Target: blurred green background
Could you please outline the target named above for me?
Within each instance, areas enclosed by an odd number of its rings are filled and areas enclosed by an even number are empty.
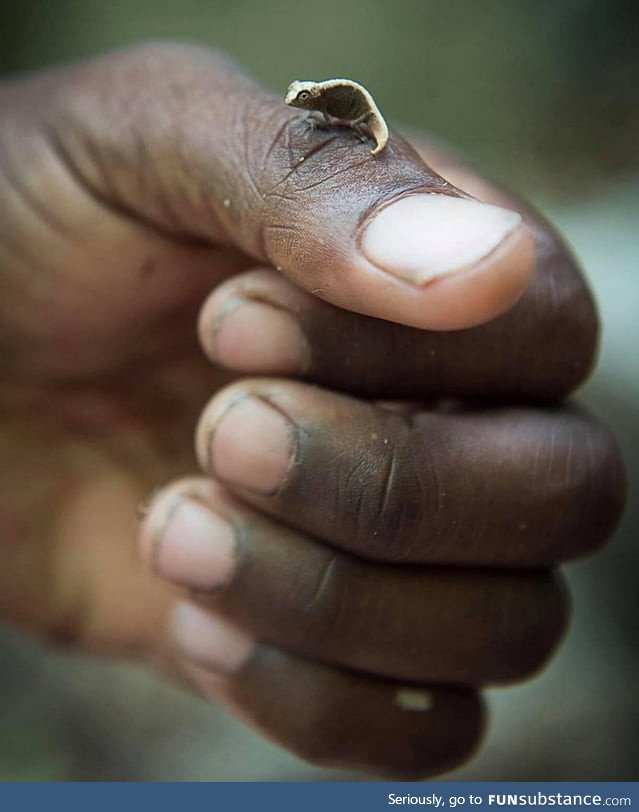
[[[630,505],[616,540],[596,558],[567,568],[575,594],[573,627],[560,653],[540,678],[530,684],[490,693],[494,720],[484,750],[453,778],[529,780],[636,780],[639,767],[638,636],[639,412],[639,3],[595,0],[284,0],[280,2],[200,0],[0,0],[0,70],[5,76],[156,38],[201,42],[225,50],[265,84],[282,93],[293,78],[353,77],[371,88],[388,119],[435,133],[470,155],[488,173],[530,199],[561,227],[581,258],[600,302],[605,329],[599,369],[579,397],[613,427],[623,446],[631,476]],[[136,670],[51,652],[6,630],[0,637],[0,780],[332,780],[353,777],[312,769],[257,738],[216,709],[210,709]]]

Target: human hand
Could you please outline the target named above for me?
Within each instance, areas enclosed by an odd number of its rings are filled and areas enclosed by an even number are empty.
[[[570,411],[472,407],[480,399],[499,403],[560,398],[586,375],[597,335],[591,302],[568,255],[542,227],[534,226],[538,258],[534,284],[507,315],[473,331],[431,332],[480,324],[513,305],[533,270],[532,234],[507,212],[452,200],[460,194],[421,162],[411,148],[395,137],[380,159],[345,132],[319,133],[204,50],[156,45],[3,87],[0,345],[4,351],[1,515],[4,538],[0,599],[6,619],[91,649],[172,659],[164,629],[177,597],[132,561],[133,509],[149,487],[192,471],[189,430],[206,399],[227,379],[202,361],[192,328],[205,294],[219,287],[201,311],[201,337],[210,357],[239,373],[298,376],[325,388],[262,379],[224,390],[201,420],[200,455],[225,487],[187,479],[159,494],[142,529],[147,556],[152,538],[158,567],[171,581],[198,588],[231,579],[214,604],[212,629],[200,615],[181,608],[182,637],[193,625],[210,635],[208,654],[227,674],[195,670],[210,690],[271,735],[309,759],[414,775],[450,767],[476,745],[482,720],[476,688],[484,683],[526,677],[550,653],[565,619],[561,586],[538,568],[592,549],[611,532],[620,506],[621,477],[615,446],[595,423]],[[244,534],[240,559],[210,552],[225,526],[194,541],[166,520],[185,515],[191,493],[202,525],[212,504]],[[238,487],[243,472],[267,474],[277,486],[276,410],[288,416],[297,462],[271,497]],[[409,712],[394,702],[404,682],[429,686],[428,712]],[[356,397],[432,402],[406,417],[327,390],[342,390]],[[238,394],[240,429],[213,434],[211,418]],[[271,420],[272,433],[259,432],[244,395],[257,393]],[[441,413],[433,401],[451,396],[465,399],[465,413]],[[426,286],[399,277],[449,272]],[[211,655],[216,633],[224,633],[229,646]],[[252,437],[251,456],[242,458],[242,438]],[[242,272],[264,263],[282,269]],[[419,226],[427,221],[433,228],[428,241]],[[219,468],[220,459],[235,466],[230,475]]]

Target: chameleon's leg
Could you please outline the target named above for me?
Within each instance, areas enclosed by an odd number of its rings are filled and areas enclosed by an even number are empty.
[[[334,123],[333,119],[328,112],[325,102],[324,103],[321,99],[317,109],[317,112],[321,114],[322,118],[322,124],[324,128],[331,127]]]
[[[320,118],[315,111],[311,111],[300,117],[307,129],[312,132],[319,129],[326,129],[327,125],[324,118]]]
[[[351,128],[357,137],[362,142],[366,142],[372,138],[372,134],[368,124],[369,114],[366,113],[353,120],[350,123]]]

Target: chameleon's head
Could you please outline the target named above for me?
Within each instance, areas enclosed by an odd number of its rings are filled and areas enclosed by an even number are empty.
[[[314,109],[315,105],[315,101],[320,94],[317,83],[312,81],[294,81],[289,86],[285,99],[286,104],[294,107],[306,109]]]

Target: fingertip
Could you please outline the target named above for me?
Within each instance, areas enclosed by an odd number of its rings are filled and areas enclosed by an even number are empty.
[[[535,266],[535,243],[532,233],[517,212],[464,197],[437,193],[420,193],[401,197],[371,213],[357,230],[350,251],[345,251],[337,239],[315,238],[325,255],[322,264],[303,273],[290,273],[294,280],[319,297],[341,308],[396,323],[427,330],[457,330],[473,327],[491,320],[510,308],[525,291]]]
[[[297,319],[290,313],[271,304],[257,301],[245,300],[239,305],[225,314],[218,325],[213,352],[217,361],[225,366],[238,372],[283,375],[299,374],[307,367],[310,349]]]
[[[462,269],[455,273],[437,278],[428,285],[425,291],[428,301],[424,310],[425,328],[433,330],[455,330],[471,328],[490,321],[510,309],[524,293],[534,272],[535,262],[535,248],[534,237],[526,225],[520,224],[490,255],[474,266]]]
[[[313,298],[293,286],[273,271],[255,270],[224,283],[210,295],[202,307],[198,322],[198,331],[200,343],[206,355],[212,361],[236,372],[267,375],[301,375],[310,365],[311,348],[301,325],[299,313],[301,301]]]
[[[222,677],[229,677],[237,673],[250,659],[255,647],[255,642],[246,632],[230,621],[212,611],[188,602],[177,603],[171,616],[170,631],[171,637],[179,655],[192,665]]]
[[[177,510],[188,500],[204,503],[208,503],[224,497],[224,489],[214,481],[201,477],[187,477],[172,482],[152,493],[146,501],[141,511],[140,521],[137,538],[137,551],[142,562],[151,570],[155,569],[158,544]]]
[[[417,327],[432,330],[454,330],[472,327],[495,318],[513,305],[525,290],[534,269],[535,250],[533,236],[517,212],[469,199],[438,194],[419,194],[398,200],[376,214],[364,228],[361,240],[361,249],[367,268],[362,265],[359,274],[353,277],[355,284],[362,287],[361,300],[369,314]]]

